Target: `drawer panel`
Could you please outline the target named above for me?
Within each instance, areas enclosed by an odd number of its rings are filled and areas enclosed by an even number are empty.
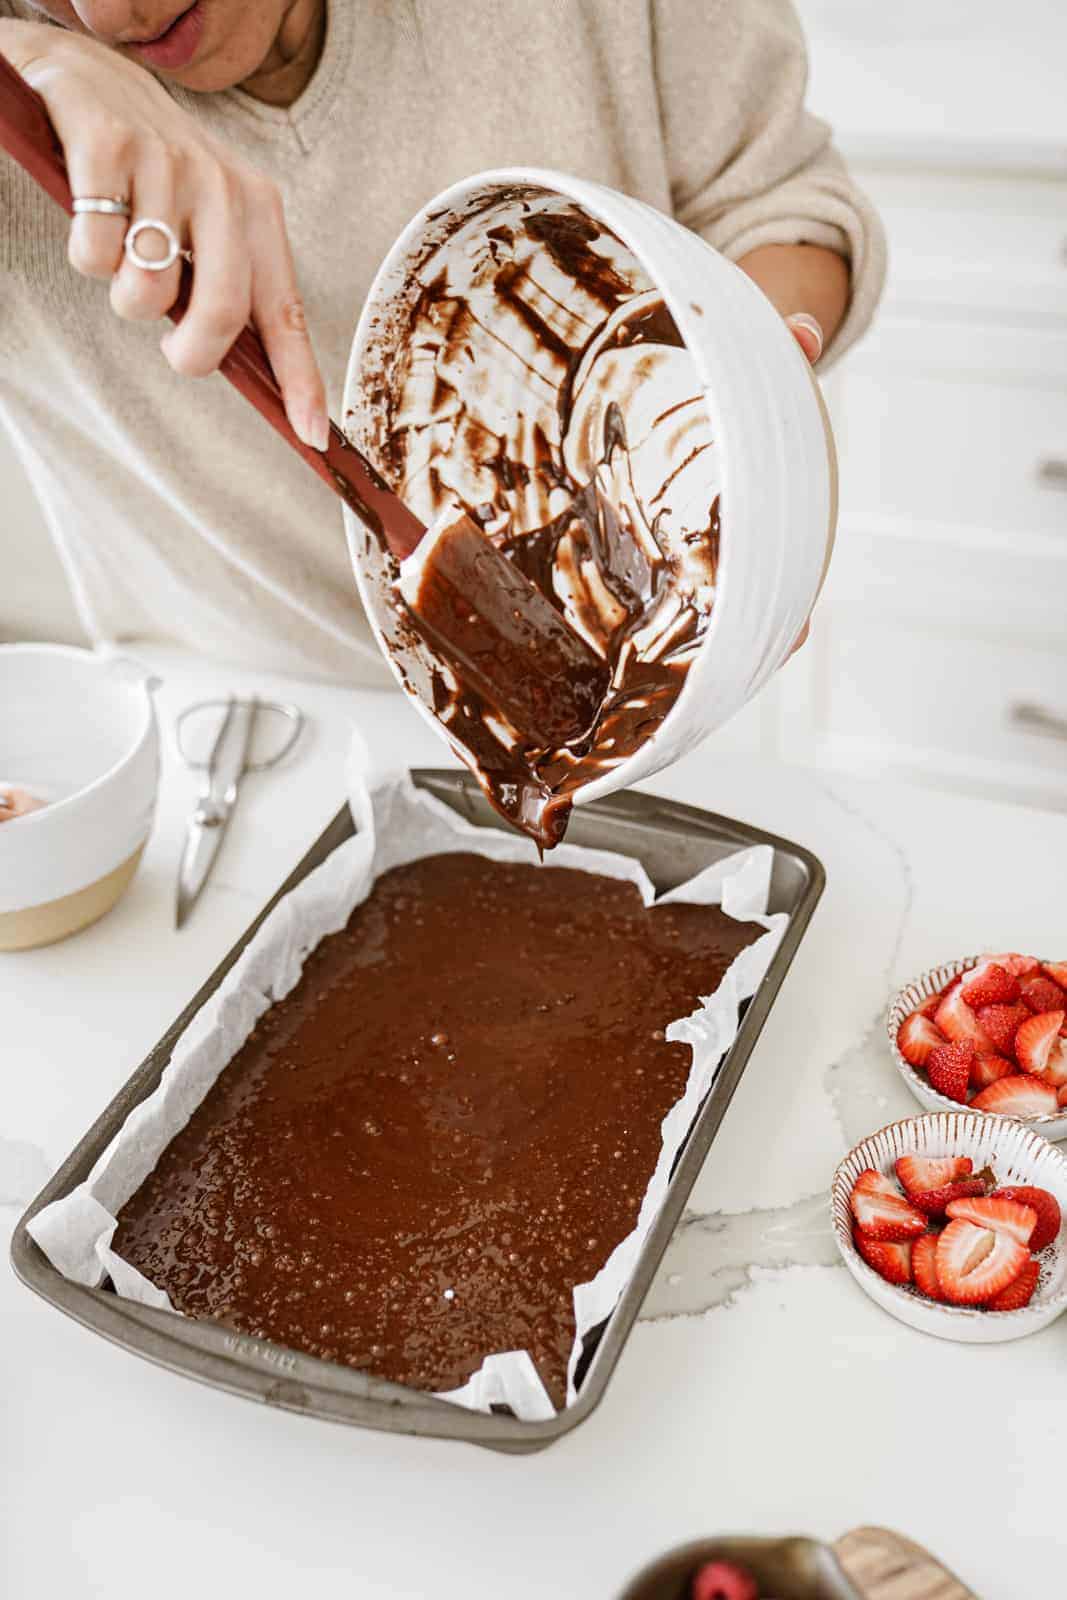
[[[1067,336],[1038,336],[1026,332],[996,341],[984,333],[887,327],[851,360],[831,387],[830,400],[840,453],[842,507],[864,513],[1001,530],[1008,534],[1032,532],[1062,535],[1067,550]]]

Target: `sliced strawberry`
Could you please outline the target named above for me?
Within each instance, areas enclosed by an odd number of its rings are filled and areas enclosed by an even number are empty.
[[[929,1018],[933,1017],[940,1004],[944,991],[939,991],[926,998],[916,1010],[919,1015]]]
[[[952,1220],[939,1237],[935,1258],[938,1281],[945,1298],[957,1304],[977,1304],[988,1300],[1015,1281],[1030,1258],[1027,1247],[1005,1233],[996,1233],[961,1218]]]
[[[1020,1027],[1016,1035],[1015,1048],[1016,1057],[1023,1071],[1034,1075],[1056,1088],[1067,1082],[1067,1056],[1058,1037],[1067,1013],[1061,1009],[1033,1016]]]
[[[927,1074],[932,1087],[953,1100],[965,1103],[972,1068],[976,1055],[974,1043],[969,1039],[961,1039],[956,1042],[939,1046],[931,1051],[927,1064]]]
[[[936,1252],[939,1235],[930,1231],[915,1240],[912,1246],[911,1265],[912,1276],[915,1286],[930,1299],[940,1302],[943,1298],[936,1273]]]
[[[930,1218],[942,1218],[946,1213],[946,1208],[951,1201],[972,1197],[985,1196],[985,1185],[980,1178],[972,1178],[947,1184],[926,1192],[918,1193],[909,1196],[910,1203]]]
[[[748,1571],[732,1562],[714,1561],[700,1567],[693,1576],[690,1593],[692,1600],[759,1600],[759,1586]]]
[[[1055,1090],[1032,1077],[1020,1073],[1001,1078],[980,1091],[971,1102],[972,1109],[1025,1118],[1050,1114],[1057,1110],[1057,1099]]]
[[[981,1054],[976,1056],[971,1069],[970,1081],[972,1086],[978,1089],[984,1088],[998,1079],[1016,1072],[1015,1064],[1002,1055]]]
[[[1037,1222],[1029,1241],[1029,1247],[1033,1253],[1040,1252],[1058,1236],[1062,1224],[1061,1209],[1055,1196],[1043,1188],[1026,1185],[1014,1185],[995,1189],[991,1198],[1012,1200],[1030,1207],[1037,1213]]]
[[[973,976],[964,976],[961,989],[962,998],[973,1009],[992,1004],[1011,1003],[1018,998],[1020,991],[1019,980],[994,961],[982,965]]]
[[[987,1197],[968,1198],[952,1200],[947,1207],[947,1215],[954,1220],[961,1219],[973,1223],[976,1227],[989,1229],[997,1233],[1006,1233],[1021,1244],[1029,1246],[1038,1220],[1036,1208],[1012,1199]]]
[[[976,1014],[978,1021],[997,1051],[1006,1055],[1012,1053],[1017,1029],[1030,1018],[1029,1009],[1020,1003],[982,1007]]]
[[[888,1241],[875,1239],[858,1229],[853,1232],[853,1241],[859,1253],[875,1271],[891,1284],[902,1285],[911,1281],[912,1273],[911,1263],[912,1241]]]
[[[1040,1263],[1035,1259],[1031,1259],[1023,1268],[1018,1277],[1004,1289],[992,1297],[986,1304],[986,1309],[990,1311],[1007,1311],[1020,1309],[1028,1305],[1036,1288],[1040,1275]]]
[[[1047,976],[1040,974],[1024,979],[1019,986],[1020,998],[1032,1013],[1037,1014],[1056,1011],[1067,1007],[1067,996],[1062,988]]]
[[[1064,962],[1058,962],[1042,963],[1042,970],[1044,974],[1055,982],[1067,992],[1067,961]]]
[[[973,1170],[972,1160],[967,1157],[932,1158],[906,1154],[895,1161],[895,1171],[898,1178],[910,1197],[916,1193],[927,1192],[943,1185],[950,1184],[970,1176]]]
[[[946,1041],[944,1037],[933,1022],[916,1010],[906,1018],[898,1030],[897,1044],[902,1056],[914,1067],[924,1067],[932,1050]]]
[[[902,1197],[892,1181],[871,1168],[859,1175],[850,1198],[850,1205],[857,1224],[870,1238],[887,1241],[910,1239],[926,1230],[926,1218]]]
[[[1061,1107],[1067,1107],[1067,1083],[1064,1086],[1060,1088],[1058,1095],[1058,1105]]]
[[[963,998],[962,984],[947,992],[935,1014],[934,1023],[951,1042],[969,1040],[977,1050],[987,1052],[991,1050],[992,1044],[971,1008]]]
[[[1015,952],[1005,954],[992,954],[984,956],[983,961],[998,964],[1011,974],[1020,978],[1032,973],[1039,967],[1040,963],[1036,957],[1025,956]]]

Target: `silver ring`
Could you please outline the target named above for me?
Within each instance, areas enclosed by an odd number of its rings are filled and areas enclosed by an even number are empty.
[[[182,249],[178,237],[168,223],[155,218],[142,218],[132,224],[124,239],[124,253],[131,264],[145,271],[160,272],[167,270],[180,258],[191,261],[193,252]],[[162,235],[168,245],[167,252],[162,258],[155,260],[144,257],[136,247],[138,238],[145,232],[156,232]]]
[[[98,214],[130,218],[131,208],[128,201],[120,197],[86,197],[73,199],[72,209],[75,214]]]

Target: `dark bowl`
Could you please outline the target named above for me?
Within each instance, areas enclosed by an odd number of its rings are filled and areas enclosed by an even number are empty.
[[[758,1582],[762,1593],[776,1600],[864,1600],[843,1571],[829,1546],[801,1535],[775,1539],[755,1537],[727,1536],[689,1543],[662,1556],[638,1573],[621,1593],[618,1600],[689,1600],[691,1579],[700,1565],[713,1560],[733,1561],[747,1568]]]

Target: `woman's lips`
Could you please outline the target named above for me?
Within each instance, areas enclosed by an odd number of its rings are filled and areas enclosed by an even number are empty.
[[[186,10],[160,35],[149,41],[131,43],[130,47],[148,65],[170,71],[179,71],[191,62],[199,46],[203,30],[203,13],[200,0]]]

